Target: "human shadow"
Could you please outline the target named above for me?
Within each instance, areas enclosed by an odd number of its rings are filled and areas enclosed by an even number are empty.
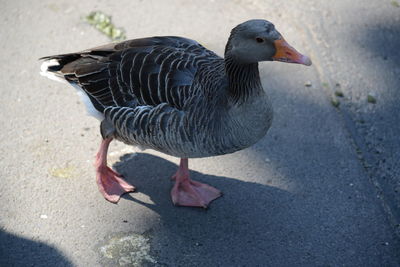
[[[0,266],[48,266],[73,266],[71,262],[57,249],[43,242],[31,240],[0,230]]]
[[[363,125],[358,125],[357,129],[361,136],[360,138],[365,144],[364,151],[366,160],[371,167],[370,170],[385,195],[385,202],[390,208],[391,213],[395,220],[395,228],[400,222],[400,195],[399,191],[400,177],[400,167],[399,163],[400,153],[400,143],[398,137],[400,130],[400,105],[397,103],[400,98],[400,53],[397,52],[400,46],[400,23],[394,23],[388,17],[382,21],[370,25],[359,33],[359,38],[354,38],[353,42],[364,52],[368,55],[369,60],[365,66],[370,72],[379,77],[378,83],[371,79],[366,79],[366,82],[371,82],[371,84],[378,95],[378,99],[376,104],[373,109],[367,109],[361,110],[360,115],[351,111],[351,116],[355,121],[362,115]]]

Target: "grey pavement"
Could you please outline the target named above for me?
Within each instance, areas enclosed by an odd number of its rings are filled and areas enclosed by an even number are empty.
[[[328,1],[307,0],[279,1],[244,0],[224,1],[64,1],[1,1],[0,68],[0,126],[0,266],[400,266],[400,104],[400,12],[399,1],[382,0]],[[112,144],[109,156],[111,164],[138,188],[137,192],[124,196],[117,205],[105,201],[97,190],[93,160],[101,140],[98,121],[85,115],[84,107],[72,87],[47,80],[39,75],[39,57],[58,53],[73,52],[107,43],[108,39],[81,19],[95,9],[111,15],[116,26],[125,28],[129,39],[157,35],[177,35],[191,38],[222,55],[231,28],[247,19],[262,18],[272,21],[288,42],[301,52],[310,56],[314,64],[310,67],[272,62],[259,64],[263,85],[272,98],[275,112],[273,125],[266,137],[252,147],[230,155],[191,160],[192,178],[212,185],[222,190],[225,196],[213,202],[208,210],[174,207],[168,197],[172,184],[169,178],[177,169],[178,159],[152,151],[140,151],[116,142]],[[369,94],[377,100],[375,104],[366,101]],[[344,97],[334,95],[340,90]],[[332,100],[340,102],[336,108]]]

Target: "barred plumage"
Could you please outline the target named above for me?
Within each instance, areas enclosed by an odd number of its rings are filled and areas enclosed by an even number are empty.
[[[48,68],[49,71],[82,88],[88,95],[95,108],[104,115],[104,120],[109,120],[115,129],[114,137],[128,144],[155,149],[168,154],[180,157],[201,157],[229,153],[246,147],[252,144],[264,135],[270,124],[272,117],[271,108],[259,81],[257,63],[245,67],[238,64],[228,56],[224,59],[192,40],[179,37],[153,37],[127,41],[117,44],[100,47],[77,53],[54,56],[43,58],[47,60],[57,60],[59,65]],[[248,136],[242,136],[245,131],[233,127],[241,127],[252,129]],[[234,109],[244,109],[234,118],[229,117]],[[264,114],[260,121],[254,122],[252,114]],[[255,105],[256,98],[261,96],[264,101],[260,106]],[[251,101],[243,106],[245,100]],[[255,99],[248,99],[253,95]],[[263,124],[260,128],[257,123]]]

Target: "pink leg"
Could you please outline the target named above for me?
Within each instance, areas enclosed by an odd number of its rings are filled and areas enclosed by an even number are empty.
[[[133,192],[135,189],[135,187],[123,180],[121,175],[111,169],[107,165],[107,153],[109,145],[113,138],[106,138],[108,139],[103,139],[99,150],[97,154],[95,163],[96,169],[96,181],[98,185],[99,190],[105,198],[107,200],[113,203],[117,203],[119,200],[121,195],[127,192]]]
[[[188,159],[181,159],[179,168],[175,175],[171,178],[175,180],[175,184],[171,192],[172,200],[175,205],[185,206],[200,207],[206,208],[209,203],[215,199],[221,196],[222,194],[219,190],[206,184],[191,180],[189,177]]]

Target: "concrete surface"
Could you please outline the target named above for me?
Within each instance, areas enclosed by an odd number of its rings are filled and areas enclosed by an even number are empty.
[[[400,252],[399,236],[400,144],[400,64],[400,8],[391,0],[320,1],[314,0],[272,1],[251,0],[219,1],[34,1],[7,1],[1,0],[0,69],[1,111],[0,116],[0,266],[351,266],[399,266]],[[87,116],[73,88],[40,77],[38,57],[60,53],[77,51],[108,42],[107,38],[82,21],[81,17],[94,10],[101,10],[111,15],[115,24],[126,29],[129,38],[157,35],[179,35],[195,39],[221,55],[231,28],[249,18],[264,18],[272,21],[289,42],[300,51],[311,56],[314,65],[310,67],[271,62],[261,64],[262,83],[272,97],[276,116],[272,128],[264,139],[251,148],[226,156],[191,160],[192,178],[211,184],[224,192],[224,196],[213,203],[208,210],[173,207],[168,194],[173,183],[168,179],[177,167],[178,159],[151,151],[139,152],[119,143],[112,144],[110,159],[116,169],[138,188],[138,192],[125,196],[117,206],[105,201],[97,190],[92,162],[100,141],[98,121]],[[345,97],[336,97],[341,104],[336,109],[330,102],[339,88]],[[367,103],[368,93],[376,97],[376,104]]]

